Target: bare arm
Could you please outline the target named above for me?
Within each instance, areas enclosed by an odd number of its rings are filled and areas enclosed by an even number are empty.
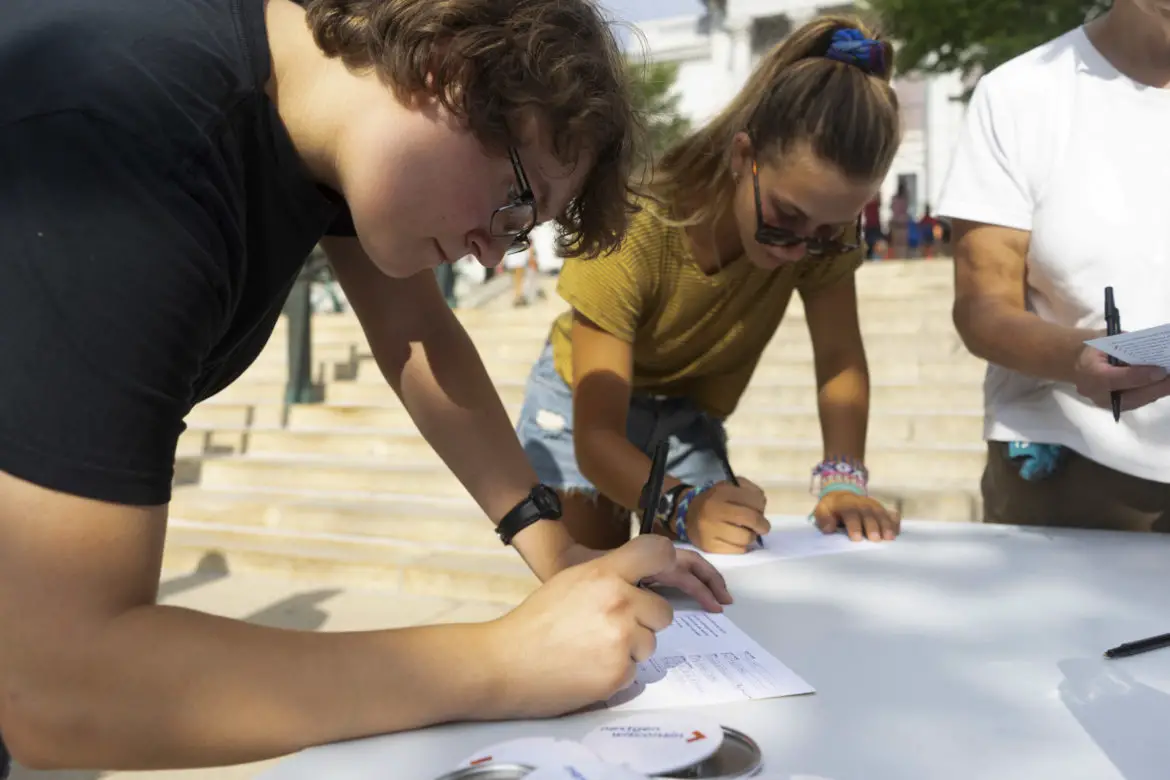
[[[1064,382],[1076,382],[1075,368],[1086,339],[1100,335],[1095,331],[1070,328],[1045,321],[1025,308],[1026,259],[1030,238],[1030,232],[955,219],[953,227],[955,251],[955,297],[953,316],[958,333],[972,354],[987,361],[1030,376]]]
[[[833,284],[803,296],[806,318],[814,353],[818,408],[821,425],[825,457],[848,458],[864,462],[870,398],[868,366],[857,315],[857,303],[854,277],[850,275]]]
[[[310,633],[273,629],[154,603],[166,525],[166,507],[138,508],[106,504],[48,491],[0,472],[0,636],[0,679],[4,685],[0,721],[6,743],[18,761],[33,768],[96,767],[114,769],[180,768],[238,763],[279,756],[316,744],[488,714],[500,694],[482,657],[482,625],[442,626],[364,633]]]
[[[650,459],[627,439],[626,427],[631,395],[633,364],[633,346],[603,330],[580,314],[575,313],[572,332],[573,356],[573,409],[575,454],[582,472],[603,494],[620,505],[632,510],[637,508],[641,490],[650,475]],[[679,480],[667,474],[664,490],[679,484]]]
[[[573,326],[573,405],[575,453],[582,472],[602,493],[622,506],[632,509],[637,507],[642,487],[649,477],[650,459],[626,438],[626,422],[630,401],[633,368],[631,346],[577,314]],[[743,553],[758,535],[766,534],[771,527],[763,516],[766,500],[760,488],[741,476],[739,488],[725,482],[696,498],[686,518],[686,528],[691,541],[703,551]],[[668,474],[664,481],[664,491],[681,483]],[[673,528],[660,531],[674,538]]]
[[[496,525],[539,482],[524,452],[498,394],[470,338],[442,298],[432,274],[426,271],[405,279],[388,278],[372,264],[355,238],[323,240],[322,244],[361,323],[380,369],[422,434]],[[537,576],[544,581],[567,565],[590,557],[558,522],[538,522],[517,535],[513,544]]]

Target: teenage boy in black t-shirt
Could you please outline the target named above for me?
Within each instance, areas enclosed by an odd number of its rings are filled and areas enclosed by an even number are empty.
[[[666,601],[631,584],[647,579],[683,587],[712,609],[729,599],[712,567],[658,539],[641,539],[605,557],[573,545],[546,503],[475,349],[438,292],[432,268],[471,253],[491,267],[539,221],[556,218],[566,234],[565,254],[596,254],[615,245],[625,227],[632,119],[615,42],[590,0],[339,0],[133,0],[3,0],[0,11],[0,729],[15,757],[31,767],[142,768],[233,764],[283,754],[314,744],[451,720],[554,715],[608,696],[627,682],[672,614]],[[246,369],[268,338],[299,267],[320,240],[389,382],[431,444],[546,584],[517,609],[493,623],[343,634],[281,631],[155,604],[176,443],[191,405],[225,387]]]

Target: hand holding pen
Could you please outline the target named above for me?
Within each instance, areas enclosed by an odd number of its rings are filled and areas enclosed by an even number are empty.
[[[770,525],[764,516],[766,497],[761,489],[746,479],[741,480],[734,475],[725,454],[718,453],[727,480],[701,489],[687,492],[692,494],[685,510],[678,503],[673,514],[685,511],[684,520],[688,538],[684,539],[705,553],[742,554],[756,544],[762,545],[762,537],[770,531]],[[640,534],[652,533],[657,508],[662,500],[665,469],[669,446],[667,440],[662,440],[657,445],[652,456],[650,475],[642,490],[639,501],[640,516]]]
[[[712,565],[691,550],[677,550],[676,563],[671,569],[650,579],[639,581],[637,586],[644,588],[654,584],[677,588],[698,601],[706,611],[717,612],[722,610],[723,605],[730,604],[732,600],[722,576]],[[669,447],[667,440],[661,440],[656,447],[652,459],[649,477],[642,490],[639,501],[640,516],[639,537],[653,534],[655,517],[662,498]]]
[[[1078,392],[1099,406],[1112,409],[1115,421],[1119,421],[1121,412],[1136,409],[1170,394],[1170,380],[1165,369],[1155,366],[1128,365],[1090,345],[1085,345],[1080,351],[1074,369],[1074,382]],[[1106,335],[1121,335],[1120,313],[1116,306],[1112,288],[1105,288],[1105,303]]]

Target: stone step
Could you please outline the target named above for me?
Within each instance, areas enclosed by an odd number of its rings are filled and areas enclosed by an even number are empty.
[[[286,354],[268,356],[263,355],[247,369],[236,382],[251,383],[285,383],[288,379],[288,362]],[[331,378],[333,373],[326,374]]]
[[[164,568],[193,568],[208,552],[222,556],[229,570],[266,572],[312,578],[317,583],[356,583],[392,587],[404,594],[508,604],[517,604],[537,587],[538,581],[516,552],[501,545],[497,551],[447,549],[356,535],[315,533],[208,522],[198,522],[175,518],[170,522],[163,561]]]
[[[888,300],[859,312],[863,336],[866,340],[886,336],[952,336],[955,332],[948,303],[945,309],[921,312],[913,300]],[[552,322],[560,311],[541,316],[531,313],[528,321],[502,322],[491,320],[475,323],[465,323],[465,327],[475,343],[481,347],[502,342],[540,345],[547,339]],[[313,356],[315,362],[346,362],[353,347],[361,353],[367,352],[367,338],[356,320],[348,329],[336,328],[323,332],[318,331],[318,321],[314,319]],[[282,362],[287,361],[287,339],[282,336],[274,336],[257,359],[257,363]],[[803,310],[796,308],[787,312],[777,335],[790,333],[807,334]]]
[[[859,314],[863,335],[870,337],[886,335],[899,335],[950,334],[955,333],[949,306],[921,311],[914,300],[892,300],[884,300],[873,306],[859,309]],[[474,340],[485,342],[507,341],[542,342],[547,338],[553,321],[561,310],[551,314],[534,312],[523,320],[510,320],[491,319],[480,322],[464,322],[465,328]],[[313,328],[313,351],[340,350],[351,344],[364,344],[367,340],[361,326],[354,320],[349,327]],[[781,330],[807,331],[803,308],[797,307],[786,312]],[[265,350],[275,352],[286,348],[287,337],[274,335]],[[319,320],[314,320],[314,326],[318,326]]]
[[[972,358],[957,335],[953,333],[916,334],[894,333],[872,335],[864,338],[868,361],[872,364],[888,361],[923,361],[948,362],[952,360],[966,361]],[[527,339],[491,339],[472,333],[472,340],[486,365],[498,359],[535,360],[544,344],[544,336]],[[807,332],[784,332],[775,336],[760,358],[763,363],[771,361],[811,361],[814,355]],[[371,353],[365,344],[357,346],[356,359],[368,358]]]
[[[364,348],[367,340],[360,328],[352,333],[320,334],[314,333],[312,343],[312,355],[315,361],[329,361],[344,362],[350,359],[356,346],[360,345]],[[288,361],[288,347],[286,338],[273,336],[266,344],[257,357],[257,363]]]
[[[286,383],[279,381],[236,381],[203,403],[212,402],[218,404],[249,405],[270,405],[282,403],[286,393]]]
[[[393,464],[322,458],[268,457],[238,456],[207,460],[202,465],[201,486],[209,490],[268,492],[310,491],[347,497],[377,498],[386,494],[446,497],[467,497],[454,475],[439,466],[423,464]],[[893,470],[874,467],[874,493],[897,503],[916,500],[941,504],[959,494],[969,510],[968,493],[975,489],[979,476],[924,479],[918,474],[900,481]],[[808,511],[808,479],[804,476],[816,457],[804,459],[785,477],[775,468],[764,474],[753,475],[753,480],[769,493],[769,511],[802,513]],[[965,515],[946,508],[946,516],[939,515],[940,519],[971,519],[970,510]]]
[[[892,360],[869,364],[871,382],[878,383],[912,384],[921,382],[935,385],[982,384],[986,369],[986,363],[968,355],[942,361]],[[812,359],[785,361],[769,361],[758,366],[752,377],[753,384],[772,382],[809,385],[815,383],[815,368]],[[526,380],[540,351],[534,349],[534,354],[526,359],[493,356],[483,362],[494,382],[513,382]],[[376,363],[369,356],[358,360],[353,380],[363,384],[385,385],[386,381]]]
[[[935,360],[956,358],[966,360],[972,358],[956,332],[951,331],[934,333],[875,333],[862,336],[869,360]],[[522,360],[534,360],[543,349],[548,331],[542,330],[524,338],[495,338],[483,333],[470,333],[473,342],[487,365],[496,359],[515,356]],[[796,359],[812,360],[812,344],[804,328],[784,326],[778,331],[764,351],[762,358],[763,363],[773,360],[788,361]],[[363,341],[357,348],[357,359],[370,358],[370,351]]]
[[[378,458],[388,460],[417,459],[435,463],[437,458],[402,410],[367,407],[303,407],[307,410],[331,412],[327,415],[310,415],[309,420],[333,421],[335,411],[360,411],[359,415],[335,415],[340,425],[312,426],[301,422],[288,428],[236,426],[189,427],[180,438],[178,454],[188,456],[231,453],[260,455],[307,454]],[[900,447],[928,454],[950,447],[957,451],[949,457],[966,460],[982,458],[982,417],[977,414],[890,414],[872,419],[868,430],[871,447]],[[815,411],[771,413],[752,417],[735,417],[728,426],[731,452],[738,467],[750,472],[740,458],[756,459],[766,457],[757,453],[793,448],[790,442],[799,442],[798,451],[815,450],[821,439],[820,423]],[[354,422],[362,418],[391,425],[373,425]]]
[[[871,388],[871,402],[874,417],[880,410],[890,408],[932,410],[977,410],[983,407],[983,393],[981,385],[968,383],[943,386],[928,384],[885,385],[875,383]],[[761,407],[788,407],[815,406],[816,400],[815,388],[811,383],[791,384],[753,382],[743,397],[735,414],[740,415],[753,413]],[[397,397],[388,385],[352,382],[332,382],[325,387],[324,399],[327,403],[374,406],[399,406]],[[501,381],[494,382],[496,389],[505,405],[519,405],[524,401],[525,385],[522,381]]]
[[[179,437],[176,454],[180,456],[199,456],[206,455],[239,454],[247,450],[249,438],[248,428],[244,427],[230,428],[226,427],[212,428],[189,427]]]
[[[873,443],[972,444],[982,440],[982,412],[933,412],[890,409],[870,416],[868,438]],[[340,429],[354,429],[376,433],[385,429],[398,432],[416,430],[409,416],[403,407],[358,405],[304,404],[290,407],[289,430],[314,431]],[[733,440],[741,436],[765,436],[792,439],[819,439],[820,425],[816,409],[811,406],[788,408],[776,406],[769,408],[762,408],[752,415],[735,414],[726,425]],[[519,404],[512,404],[507,407],[511,420],[516,421],[520,410]]]
[[[983,417],[981,412],[944,412],[880,411],[871,415],[868,426],[867,439],[870,445],[969,445],[982,443],[983,429]],[[777,409],[767,412],[733,415],[726,425],[730,441],[734,444],[746,438],[769,437],[811,441],[820,441],[821,431],[819,416],[814,409]]]
[[[429,508],[421,499],[387,493],[350,494],[301,490],[237,493],[180,487],[172,505],[166,565],[191,565],[174,559],[184,554],[197,558],[210,551],[227,556],[230,569],[263,569],[352,582],[402,584],[406,592],[462,599],[496,601],[523,596],[536,581],[518,556],[498,542],[489,522],[468,499],[436,501]],[[956,486],[945,489],[874,487],[873,496],[905,518],[965,522],[979,521],[981,506],[977,488]],[[807,516],[815,503],[805,483],[778,479],[760,481],[767,494],[769,515]]]
[[[196,486],[184,486],[174,490],[170,509],[171,515],[189,520],[270,529],[376,537],[418,544],[496,551],[502,546],[490,522],[469,497],[431,498],[403,495],[387,495],[380,500],[356,498],[344,500],[331,493],[219,491]]]
[[[413,430],[382,431],[336,429],[320,431],[288,430],[253,430],[247,434],[247,453],[250,459],[308,458],[326,460],[338,465],[397,464],[407,467],[429,467],[443,471],[442,461],[425,440]],[[903,481],[977,479],[985,465],[985,446],[977,439],[967,443],[946,445],[917,443],[910,444],[875,441],[868,448],[867,463],[872,473]],[[737,472],[751,478],[768,474],[803,475],[822,457],[822,447],[819,433],[800,439],[753,436],[736,436],[729,441],[729,457]],[[209,453],[244,452],[242,435],[224,431],[217,442],[211,433],[206,435]],[[460,489],[452,482],[452,489]]]
[[[196,405],[184,420],[189,427],[205,428],[239,428],[252,426],[265,427],[281,426],[283,392],[279,398],[269,399],[268,403],[251,404],[224,402],[216,400],[209,400]]]

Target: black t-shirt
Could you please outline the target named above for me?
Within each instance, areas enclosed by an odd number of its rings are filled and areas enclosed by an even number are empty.
[[[62,492],[127,504],[160,504],[170,500],[176,442],[191,406],[229,384],[249,366],[269,338],[297,273],[317,241],[326,233],[354,234],[341,197],[312,182],[264,89],[271,67],[261,0],[1,0],[0,5],[0,470]]]

